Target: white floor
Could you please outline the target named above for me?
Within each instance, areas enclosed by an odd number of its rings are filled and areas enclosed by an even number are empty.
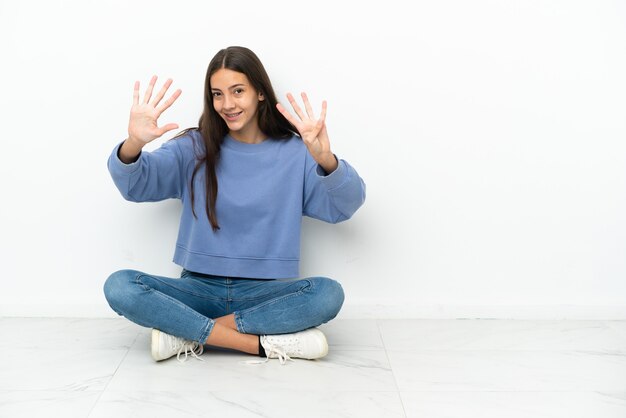
[[[336,320],[322,327],[331,345],[330,355],[318,361],[301,360],[281,366],[276,360],[260,365],[242,364],[253,357],[230,352],[208,351],[202,357],[204,362],[192,359],[181,365],[175,358],[159,363],[152,362],[148,350],[149,332],[123,319],[0,319],[0,417],[220,417],[360,417],[410,417],[516,418],[520,417],[589,418],[626,418],[626,321],[377,320]]]

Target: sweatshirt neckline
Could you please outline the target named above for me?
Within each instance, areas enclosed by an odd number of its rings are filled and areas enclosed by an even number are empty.
[[[252,153],[264,152],[272,148],[274,139],[268,137],[262,142],[253,144],[249,143],[245,143],[237,140],[233,138],[230,134],[227,134],[224,139],[222,146],[241,152]]]

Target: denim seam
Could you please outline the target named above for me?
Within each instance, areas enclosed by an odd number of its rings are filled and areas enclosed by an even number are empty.
[[[253,313],[258,310],[265,307],[287,300],[292,297],[301,296],[306,291],[314,286],[313,282],[305,279],[308,285],[301,289],[296,292],[289,294],[277,299],[273,299],[266,302],[238,312],[235,315],[236,322],[241,333],[245,333],[245,328],[243,324],[243,320],[242,315]]]
[[[280,298],[267,301],[264,303],[251,307],[240,312],[241,313],[248,313],[253,312],[261,308],[272,305],[276,303],[282,302],[288,299],[293,297],[302,295],[306,290],[298,290],[298,291],[284,296]],[[305,289],[312,287],[313,286],[307,286]]]
[[[232,279],[228,278],[226,280],[226,285],[226,312],[230,312],[230,311],[232,304],[232,296],[231,298],[232,292],[232,286],[233,284]]]
[[[266,300],[271,293],[265,293],[260,295],[251,297],[247,297],[231,298],[229,294],[228,301],[237,302],[252,302],[256,300],[262,299]],[[304,279],[299,279],[293,283],[305,281],[309,284],[305,286],[304,285],[303,289],[314,288],[314,283],[308,278]],[[301,289],[293,293],[302,292],[302,289]]]
[[[223,299],[218,297],[208,297],[205,295],[198,293],[183,290],[175,286],[173,286],[169,283],[161,280],[157,277],[155,276],[143,275],[141,276],[146,276],[151,278],[157,281],[163,285],[174,289],[182,293],[188,294],[203,299],[220,302],[224,300]]]
[[[201,334],[201,339],[197,341],[201,344],[205,344],[208,338],[211,333],[214,326],[215,322],[212,318],[207,318],[207,324],[204,330]]]
[[[239,313],[240,312],[235,312],[234,315],[235,322],[237,327],[237,330],[241,333],[245,334],[247,333],[244,326],[243,321]]]
[[[187,312],[198,319],[208,321],[207,325],[201,335],[201,339],[204,335],[204,339],[199,341],[203,344],[211,333],[214,324],[214,320],[203,315],[181,302],[174,298],[166,294],[159,292],[160,296],[174,302],[178,304]],[[144,274],[140,274],[135,277],[136,284],[141,286],[145,288],[149,291],[153,292],[154,290],[140,281],[140,277],[149,277],[155,279],[161,283],[164,283],[153,276],[151,276]]]

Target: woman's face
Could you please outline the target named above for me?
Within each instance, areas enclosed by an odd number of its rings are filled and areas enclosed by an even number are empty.
[[[215,72],[210,79],[212,99],[215,110],[226,123],[232,136],[236,139],[245,142],[261,142],[265,137],[259,128],[257,111],[259,102],[264,100],[263,95],[257,92],[251,84],[245,74],[223,68]]]

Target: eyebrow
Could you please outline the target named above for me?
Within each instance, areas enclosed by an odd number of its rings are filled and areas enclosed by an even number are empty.
[[[239,84],[235,84],[227,88],[230,89],[241,86],[245,87],[245,84],[241,83],[237,83]],[[222,90],[215,88],[210,89],[216,91],[220,91]]]

